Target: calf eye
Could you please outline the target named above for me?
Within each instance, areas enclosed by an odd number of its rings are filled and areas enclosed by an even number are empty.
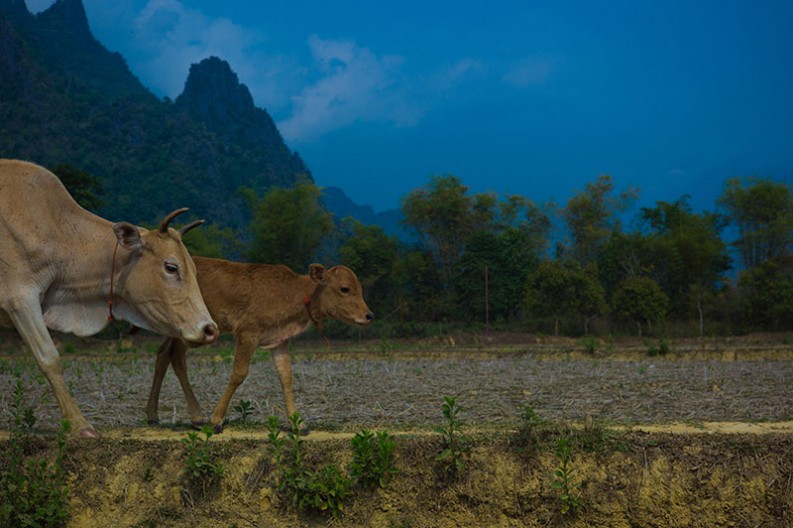
[[[340,288],[341,292],[345,294],[350,293],[350,288],[345,286],[343,286]]]
[[[169,262],[165,262],[164,265],[165,271],[169,274],[175,274],[179,271],[177,270],[179,269],[177,265]]]

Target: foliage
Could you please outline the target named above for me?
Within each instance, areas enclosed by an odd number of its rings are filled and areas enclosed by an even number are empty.
[[[718,204],[726,210],[728,220],[738,228],[738,238],[732,243],[738,251],[745,268],[753,268],[768,260],[783,259],[793,256],[793,192],[790,185],[765,178],[732,178],[727,180],[723,193],[718,200]]]
[[[395,465],[394,446],[394,439],[384,431],[374,434],[367,429],[355,434],[351,441],[353,454],[349,469],[352,480],[366,487],[384,487],[389,477],[397,472]]]
[[[225,472],[225,468],[211,451],[209,441],[215,432],[211,424],[205,424],[199,432],[191,431],[181,441],[184,447],[184,476],[190,489],[200,491],[200,495],[206,494],[209,488],[219,482]]]
[[[463,423],[459,416],[462,409],[457,403],[456,397],[444,397],[444,402],[442,406],[442,412],[446,421],[444,426],[436,428],[436,431],[442,435],[443,450],[436,456],[436,461],[441,462],[443,475],[450,478],[455,479],[460,476],[465,467],[468,450],[468,438],[460,433]]]
[[[559,335],[559,321],[561,317],[569,315],[581,316],[584,320],[585,332],[588,332],[588,322],[592,317],[603,314],[606,310],[605,293],[597,280],[589,273],[574,264],[566,265],[557,260],[542,262],[528,277],[525,303],[530,313],[537,317],[552,317],[554,321],[554,335]]]
[[[69,164],[61,163],[52,168],[52,172],[58,177],[78,204],[87,210],[94,212],[98,211],[103,205],[103,201],[102,197],[103,193],[101,182],[95,177],[87,172]]]
[[[334,227],[331,215],[322,206],[320,200],[320,190],[313,183],[301,183],[292,188],[273,188],[259,201],[251,190],[248,194],[254,216],[251,228],[254,238],[247,256],[251,261],[286,265],[292,269],[302,272],[313,260],[323,238],[331,233]]]
[[[570,244],[566,251],[574,261],[583,266],[590,264],[595,264],[599,261],[601,248],[612,233],[619,231],[621,224],[619,216],[638,196],[638,189],[629,189],[621,193],[617,197],[611,196],[614,189],[614,184],[611,177],[607,175],[600,175],[596,181],[587,184],[584,191],[580,192],[571,198],[562,211],[562,215],[568,228],[571,240]]]
[[[489,231],[480,231],[472,235],[467,243],[459,264],[459,272],[454,281],[454,291],[456,302],[455,315],[462,320],[470,320],[483,321],[485,314],[485,293],[487,293],[487,309],[490,320],[507,320],[517,317],[520,313],[523,305],[522,292],[514,284],[524,284],[529,274],[537,264],[539,258],[531,252],[531,243],[526,233],[517,228],[509,227],[497,234]],[[485,288],[485,268],[487,268],[487,292]]]
[[[346,230],[349,234],[343,237],[339,249],[340,263],[355,271],[362,285],[367,303],[375,313],[381,313],[393,306],[395,302],[399,287],[396,278],[395,271],[400,255],[400,248],[398,240],[392,236],[386,235],[382,228],[375,226],[366,226],[354,220],[349,220],[345,222]]]
[[[687,195],[673,203],[657,202],[655,208],[642,208],[641,219],[650,230],[648,250],[652,256],[652,273],[670,299],[670,311],[686,319],[692,307],[696,307],[701,329],[704,323],[703,300],[707,295],[716,294],[724,279],[724,274],[731,264],[725,243],[720,238],[724,218],[706,212],[699,214],[693,213]]]
[[[554,472],[554,478],[552,483],[552,487],[557,490],[560,503],[560,513],[566,515],[574,513],[581,506],[581,498],[578,490],[579,484],[573,480],[573,476],[575,469],[572,464],[572,447],[568,438],[564,437],[559,439],[554,453],[558,461],[558,465]]]
[[[63,464],[66,454],[66,438],[70,431],[70,423],[63,419],[57,436],[55,458],[51,461],[41,458],[25,458],[25,447],[29,442],[29,436],[36,420],[31,408],[23,406],[23,391],[21,379],[17,379],[11,409],[13,420],[8,443],[6,460],[0,463],[0,524],[7,528],[44,526],[49,527],[65,526],[69,518],[69,507],[67,477]]]
[[[253,406],[250,400],[240,400],[232,409],[239,414],[241,423],[246,424],[248,418],[253,412]]]
[[[344,509],[344,501],[349,495],[351,482],[336,465],[325,465],[318,471],[311,471],[304,465],[303,442],[300,432],[303,421],[297,412],[289,418],[290,428],[287,434],[288,454],[283,454],[283,448],[287,446],[279,441],[278,419],[271,417],[268,424],[272,452],[280,473],[277,483],[277,490],[293,509],[303,511],[330,512],[334,519],[340,517]]]
[[[769,260],[753,268],[742,272],[739,277],[739,290],[741,294],[741,311],[749,329],[767,329],[777,331],[787,330],[793,328],[793,270],[787,269],[775,261]]]
[[[665,317],[668,304],[668,298],[656,281],[649,277],[637,276],[631,276],[624,279],[618,286],[614,294],[612,302],[613,307],[616,312],[632,320],[637,324],[639,335],[642,335],[642,324],[651,327],[653,323],[658,322]]]
[[[658,342],[657,346],[653,345],[649,345],[647,351],[647,355],[651,357],[656,356],[664,356],[669,354],[672,350],[671,345],[667,339],[661,338]]]

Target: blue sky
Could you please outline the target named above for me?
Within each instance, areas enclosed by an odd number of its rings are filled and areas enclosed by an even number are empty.
[[[109,49],[123,54],[134,74],[157,95],[175,98],[182,90],[190,65],[212,54],[227,60],[259,105],[272,114],[288,145],[306,160],[318,185],[341,187],[356,203],[373,205],[377,211],[396,207],[411,189],[425,185],[431,175],[452,173],[473,191],[524,195],[539,203],[554,201],[561,204],[602,173],[611,175],[620,190],[632,185],[641,188],[641,204],[675,200],[688,192],[696,209],[712,209],[727,176],[758,175],[793,184],[793,3],[787,0],[717,1],[427,1],[379,2],[351,0],[232,0],[227,2],[174,0],[83,0],[93,35]],[[38,11],[53,3],[49,0],[27,0],[31,10]]]

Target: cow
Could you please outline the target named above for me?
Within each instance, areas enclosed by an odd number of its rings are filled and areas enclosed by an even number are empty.
[[[236,339],[232,373],[224,393],[215,408],[211,422],[216,432],[222,432],[224,418],[233,394],[247,376],[252,355],[257,347],[273,350],[273,359],[281,384],[287,416],[292,416],[296,411],[292,390],[292,377],[288,341],[313,325],[320,325],[324,319],[332,318],[351,325],[366,326],[373,320],[373,315],[363,299],[360,282],[353,271],[341,265],[325,269],[321,264],[310,264],[308,275],[300,275],[283,265],[240,263],[217,259],[194,256],[199,285],[210,313],[217,323],[221,333],[232,333]],[[188,379],[186,364],[186,345],[178,339],[169,338],[164,340],[158,351],[153,383],[146,409],[148,423],[152,425],[159,423],[158,414],[159,392],[169,364],[172,366],[186,397],[189,416],[195,426],[206,422]]]
[[[168,227],[173,218],[188,209],[179,209],[166,216],[157,230],[147,230],[125,222],[113,223],[87,211],[77,204],[56,176],[41,166],[26,161],[2,159],[0,163],[0,325],[16,328],[52,388],[63,418],[69,421],[76,437],[95,438],[100,436],[84,417],[66,385],[59,354],[47,329],[83,336],[96,334],[113,319],[120,319],[161,334],[178,337],[193,346],[212,343],[220,333],[200,294],[194,265],[181,239],[182,234]]]

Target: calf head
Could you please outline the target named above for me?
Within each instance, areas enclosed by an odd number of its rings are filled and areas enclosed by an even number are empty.
[[[320,320],[326,318],[332,318],[348,324],[366,326],[375,318],[363,298],[361,285],[355,273],[350,269],[344,266],[335,266],[326,270],[321,264],[310,264],[309,273],[310,280],[317,284],[313,295],[310,300],[312,316]]]
[[[219,334],[217,326],[211,317],[201,295],[197,281],[195,266],[182,241],[182,233],[198,223],[189,224],[181,233],[167,226],[175,216],[188,209],[184,208],[173,212],[164,219],[158,230],[148,230],[123,222],[112,225],[119,244],[130,253],[125,265],[120,267],[115,294],[121,302],[117,309],[120,317],[134,324],[168,336],[180,338],[192,345],[208,344],[214,342]]]

